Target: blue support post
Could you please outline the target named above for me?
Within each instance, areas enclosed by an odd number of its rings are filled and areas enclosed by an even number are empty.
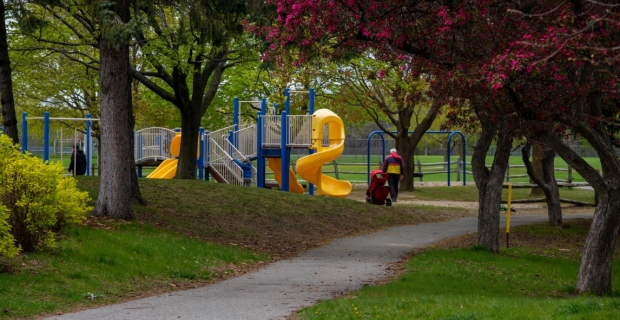
[[[27,112],[23,112],[22,115],[22,137],[21,141],[22,153],[26,153],[26,152],[28,148],[28,142],[27,138],[28,138],[27,118]]]
[[[265,98],[261,106],[261,112],[258,113],[257,118],[257,188],[265,188],[265,158],[262,153],[262,149],[263,139],[262,137],[263,133],[263,124],[262,126],[263,121],[262,117],[265,113],[261,113],[266,110]]]
[[[315,106],[315,90],[312,88],[310,88],[309,91],[309,112],[311,116],[314,112]]]
[[[87,163],[86,168],[86,176],[91,176],[92,151],[91,148],[91,120],[87,120],[86,123],[86,135],[85,140],[86,146],[85,144],[86,154]],[[87,114],[85,118],[90,119],[92,118],[92,114]],[[135,145],[135,142],[133,138],[132,141]],[[131,135],[134,136],[136,135]]]
[[[204,176],[204,128],[200,126],[199,133],[199,137],[200,145],[199,156],[197,161],[197,165],[199,172],[198,171],[198,176],[199,180],[202,180]]]
[[[287,192],[289,191],[289,163],[290,153],[288,152],[287,143],[288,128],[287,123],[287,111],[281,113],[281,190]]]
[[[48,164],[50,155],[49,152],[50,129],[50,124],[49,113],[48,111],[44,112],[44,152],[43,159],[46,164],[47,162]]]
[[[234,99],[233,108],[233,118],[234,130],[235,132],[239,130],[239,116],[240,108],[239,99],[235,97]],[[237,147],[236,144],[235,147]]]
[[[287,87],[284,91],[284,94],[286,98],[285,103],[285,110],[286,114],[290,114],[290,93],[288,88]]]
[[[266,98],[262,98],[261,105],[261,109],[260,114],[264,115],[266,114],[267,106],[266,102]]]

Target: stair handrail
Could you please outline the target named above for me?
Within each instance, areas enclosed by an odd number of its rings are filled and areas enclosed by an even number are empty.
[[[245,155],[233,145],[228,141],[226,140],[222,148],[226,153],[226,149],[230,151],[228,155],[232,158],[230,159],[235,159],[239,161],[243,161],[245,159],[250,157],[249,155]],[[253,165],[252,167],[252,180],[256,182],[256,178],[257,170]],[[241,176],[242,176],[243,179],[243,173]],[[235,164],[238,166],[236,163]]]
[[[236,164],[230,154],[223,148],[219,145],[215,139],[210,138],[209,145],[209,152],[210,160],[209,164],[211,168],[217,172],[223,178],[226,183],[239,185],[243,185],[243,171],[240,166]],[[227,167],[228,171],[227,172],[223,172],[217,168],[217,164],[221,164]],[[224,141],[228,142],[227,140]]]

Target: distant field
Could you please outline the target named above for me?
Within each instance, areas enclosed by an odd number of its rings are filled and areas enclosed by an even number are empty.
[[[336,169],[338,172],[338,179],[361,183],[367,183],[368,161],[366,155],[344,155],[336,159],[336,163],[328,163],[323,165],[323,172],[329,176],[336,177]],[[447,169],[443,163],[443,156],[416,156],[414,160],[416,164],[416,172],[418,172],[418,160],[422,165],[423,181],[430,182],[440,182],[447,181],[448,176]],[[509,181],[516,183],[529,183],[529,179],[526,175],[526,171],[524,167],[520,156],[513,156],[509,158],[511,166],[522,166],[510,168],[510,176]],[[556,177],[559,181],[566,180],[568,176],[567,170],[568,166],[560,157],[556,157],[555,161],[556,173]],[[462,181],[462,168],[461,171],[461,179],[457,182],[457,167],[456,162],[459,157],[453,155],[451,159],[450,172],[451,170],[450,182],[454,183]],[[370,170],[379,169],[382,158],[378,156],[371,156],[370,161]],[[467,156],[466,173],[467,171],[466,181],[470,182],[474,180],[471,171],[471,156]],[[596,169],[601,169],[599,158],[591,157],[583,158]],[[586,182],[574,169],[572,173],[573,182]],[[70,160],[70,154],[65,154],[62,158],[63,167],[68,167]],[[154,167],[143,167],[142,172],[142,177],[146,176],[156,168]],[[61,161],[60,155],[50,155],[50,161]],[[273,180],[273,175],[270,169],[266,167],[268,180]],[[98,167],[98,157],[94,156],[91,166]],[[303,155],[293,155],[291,160],[293,163]],[[489,166],[492,162],[494,157],[488,156],[486,161]],[[419,177],[414,180],[420,181]]]

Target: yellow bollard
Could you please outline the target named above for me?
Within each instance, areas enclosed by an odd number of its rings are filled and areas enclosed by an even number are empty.
[[[510,183],[508,184],[507,203],[507,209],[506,228],[506,237],[507,247],[509,247],[509,236],[510,228],[511,208],[511,204],[512,188],[512,184]]]

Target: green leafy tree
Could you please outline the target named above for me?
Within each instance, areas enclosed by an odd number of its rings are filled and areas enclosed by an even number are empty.
[[[405,163],[405,169],[403,183],[399,185],[401,190],[413,190],[414,186],[413,178],[414,168],[414,151],[424,134],[432,125],[439,113],[440,106],[431,96],[427,76],[415,75],[405,61],[383,62],[364,57],[351,60],[348,64],[340,65],[335,65],[327,76],[340,86],[338,90],[334,92],[337,109],[349,118],[355,118],[362,114],[366,115],[365,119],[371,119],[384,132],[395,140],[395,144]],[[384,125],[389,122],[389,126]]]

